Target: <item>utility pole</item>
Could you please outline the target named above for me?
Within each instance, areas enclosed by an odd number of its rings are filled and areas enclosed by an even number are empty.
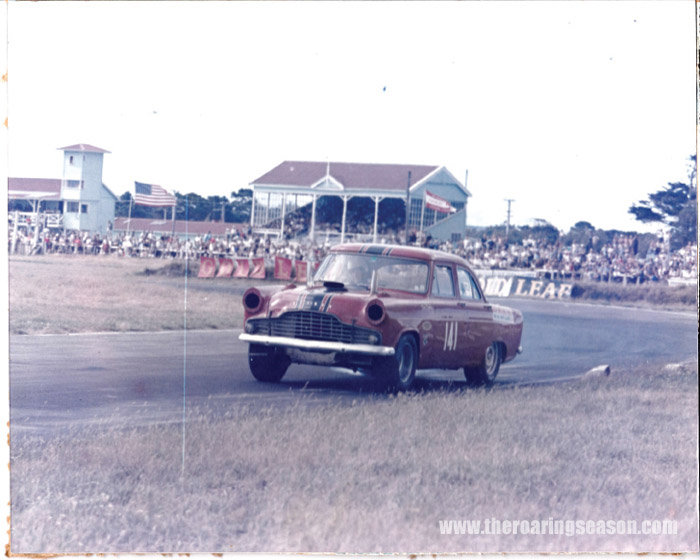
[[[508,206],[507,212],[506,231],[506,243],[509,235],[510,226],[511,210],[511,203],[516,201],[513,199],[503,199],[507,202]]]

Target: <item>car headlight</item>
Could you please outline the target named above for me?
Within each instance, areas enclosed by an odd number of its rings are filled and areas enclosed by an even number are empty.
[[[250,288],[243,294],[243,305],[245,309],[249,314],[253,314],[258,312],[261,308],[263,303],[263,298],[261,292],[256,288]]]

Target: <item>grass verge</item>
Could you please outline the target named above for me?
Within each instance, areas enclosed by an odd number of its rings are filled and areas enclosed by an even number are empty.
[[[172,271],[171,263],[113,257],[79,257],[67,255],[51,255],[35,257],[12,257],[9,262],[10,330],[12,334],[37,334],[82,332],[179,330],[180,329],[239,328],[242,322],[241,294],[249,282],[235,279],[202,279],[184,276],[181,269],[173,276],[166,273]],[[166,274],[158,274],[162,268]]]
[[[55,334],[81,332],[178,330],[182,329],[239,328],[242,323],[241,293],[252,283],[247,279],[196,279],[197,263],[191,265],[186,280],[182,262],[141,259],[61,255],[13,257],[9,260],[10,330],[12,334]],[[696,307],[696,288],[691,286],[678,287],[658,286],[625,286],[596,283],[575,285],[572,295],[573,301],[587,301],[659,307],[670,309],[691,309]]]
[[[697,366],[614,372],[612,377],[541,386],[440,392],[368,399],[345,405],[316,403],[300,397],[298,405],[284,410],[238,408],[215,420],[205,407],[188,416],[185,470],[181,472],[181,427],[176,424],[135,430],[107,427],[48,441],[24,436],[12,442],[12,524],[11,547],[12,553],[129,552],[323,551],[327,552],[670,551],[697,550]],[[439,535],[439,519],[537,520],[551,518],[566,520],[677,520],[677,536]]]
[[[626,305],[657,307],[676,310],[685,309],[695,309],[697,305],[697,285],[673,286],[651,284],[641,285],[623,285],[607,283],[575,283],[571,295],[573,301],[583,301],[614,304],[628,304]]]

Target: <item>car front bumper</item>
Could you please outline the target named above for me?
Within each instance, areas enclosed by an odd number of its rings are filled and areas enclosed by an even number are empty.
[[[351,353],[375,356],[393,356],[395,352],[393,347],[365,344],[358,344],[312,340],[243,333],[239,335],[239,340],[249,343],[300,349],[302,350],[328,353],[332,352]]]

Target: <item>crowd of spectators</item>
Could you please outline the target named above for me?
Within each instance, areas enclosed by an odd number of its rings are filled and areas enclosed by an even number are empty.
[[[615,234],[612,240],[602,243],[594,237],[586,243],[545,242],[528,236],[519,243],[508,243],[498,236],[468,238],[456,243],[442,243],[414,233],[409,236],[409,244],[429,247],[458,254],[479,270],[511,270],[530,271],[546,278],[633,283],[674,279],[697,279],[697,245],[693,244],[671,252],[668,236],[660,235],[641,253],[637,236],[633,234]],[[262,237],[232,230],[221,236],[209,234],[191,236],[185,239],[151,232],[113,232],[103,236],[86,232],[45,230],[36,235],[31,229],[20,228],[14,235],[10,232],[10,254],[69,254],[114,255],[122,257],[197,259],[203,256],[234,258],[264,257],[271,261],[277,255],[295,259],[321,260],[330,247],[339,241],[339,235],[319,229],[315,243],[270,235]],[[403,243],[403,231],[384,230],[377,241],[386,244]],[[371,230],[346,236],[346,240],[372,241]]]
[[[664,280],[671,278],[697,279],[697,244],[690,244],[676,251],[671,251],[667,237],[660,235],[642,255],[638,250],[638,240],[636,235],[615,234],[611,242],[599,244],[572,243],[568,246],[559,241],[554,243],[540,242],[528,237],[520,244],[509,244],[500,239],[467,239],[456,248],[455,252],[466,259],[477,269],[502,270],[515,269],[536,271],[538,275],[550,278],[596,281],[609,281],[639,283]]]

